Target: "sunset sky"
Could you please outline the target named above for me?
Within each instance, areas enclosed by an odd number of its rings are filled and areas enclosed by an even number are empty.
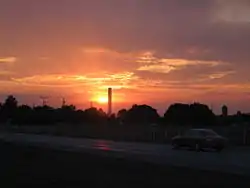
[[[228,104],[231,113],[240,110],[250,112],[250,0],[245,0],[0,0],[0,95],[2,100],[9,94],[14,94],[21,103],[41,105],[40,96],[47,96],[49,104],[55,106],[60,105],[63,96],[68,103],[72,103],[81,108],[89,107],[90,101],[94,101],[94,105],[101,106],[106,110],[104,104],[98,104],[99,100],[105,102],[107,87],[114,87],[114,108],[130,107],[134,103],[141,104],[146,103],[156,108],[161,114],[171,103],[180,102],[203,102],[214,108],[217,113],[223,104]]]

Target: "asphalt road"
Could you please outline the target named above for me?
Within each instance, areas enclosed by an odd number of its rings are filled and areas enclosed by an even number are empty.
[[[0,133],[0,140],[11,143],[16,143],[24,145],[37,146],[41,146],[47,148],[51,148],[64,151],[82,151],[111,157],[122,158],[130,158],[146,162],[163,165],[167,165],[183,167],[190,167],[196,169],[217,171],[250,176],[250,148],[228,148],[220,153],[214,152],[198,152],[183,150],[172,150],[171,145],[162,145],[138,143],[112,142],[114,141],[101,140],[85,139],[61,137],[50,136],[13,133]]]
[[[249,188],[250,182],[249,177],[239,176],[226,173],[217,172],[213,172],[182,167],[174,167],[149,163],[131,159],[124,159],[109,157],[105,157],[87,152],[57,150],[49,148],[26,145],[19,145],[11,143],[5,143],[0,141],[0,187],[61,187],[59,188],[68,187],[115,187],[123,188],[132,187],[170,187],[191,186],[192,188],[205,186],[214,187],[226,187],[228,188],[243,187]]]

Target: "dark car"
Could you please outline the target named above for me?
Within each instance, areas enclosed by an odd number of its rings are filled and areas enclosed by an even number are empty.
[[[173,138],[172,139],[172,144],[173,148],[178,149],[176,148],[187,147],[199,151],[206,148],[207,149],[215,149],[216,151],[220,151],[224,149],[226,145],[227,141],[227,139],[217,134],[217,133],[210,129],[191,129],[187,131],[184,134],[176,136]]]

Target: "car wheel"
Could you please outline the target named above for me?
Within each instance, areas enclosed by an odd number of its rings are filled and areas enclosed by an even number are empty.
[[[172,143],[172,149],[179,149],[180,147],[178,144],[174,143]]]

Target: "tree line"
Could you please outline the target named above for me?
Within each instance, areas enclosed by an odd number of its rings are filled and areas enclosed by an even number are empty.
[[[189,104],[184,104],[178,103],[170,105],[162,118],[158,113],[156,109],[148,105],[134,105],[129,109],[122,109],[116,114],[109,116],[101,109],[94,108],[94,107],[83,110],[78,109],[73,105],[63,105],[59,108],[54,108],[50,106],[46,105],[31,107],[27,105],[19,105],[17,99],[11,95],[6,98],[4,102],[0,104],[0,123],[6,123],[22,125],[49,125],[61,123],[79,124],[80,123],[101,124],[108,123],[106,124],[147,125],[157,124],[164,125],[172,124],[170,125],[207,125],[228,124],[250,121],[250,117],[244,114],[226,117],[216,116],[213,112],[207,105],[199,103]]]

